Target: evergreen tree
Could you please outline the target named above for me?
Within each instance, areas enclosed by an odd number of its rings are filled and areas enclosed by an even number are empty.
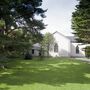
[[[36,19],[35,16],[37,15],[43,18],[45,17],[44,12],[47,10],[43,10],[43,9],[39,7],[42,5],[42,0],[0,0],[0,49],[1,53],[7,53],[11,54],[11,52],[21,51],[26,49],[32,45],[34,43],[38,41],[39,42],[42,38],[42,33],[41,35],[40,30],[42,30],[46,27],[45,26],[43,22],[43,20]]]
[[[74,13],[73,11],[72,18],[72,28],[74,31],[75,36],[76,34],[76,38],[78,42],[86,43],[90,43],[90,0],[77,0],[80,2],[78,3],[80,4],[76,5],[76,9]]]

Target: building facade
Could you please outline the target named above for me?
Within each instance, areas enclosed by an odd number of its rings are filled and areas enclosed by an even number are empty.
[[[53,45],[52,44],[49,52],[50,56],[55,57],[85,57],[85,53],[84,48],[88,45],[84,45],[80,43],[77,43],[74,36],[65,36],[59,32],[57,31],[53,33],[53,35],[55,39],[55,41]],[[35,56],[39,56],[40,54],[40,44],[35,44],[33,47],[32,51],[32,55]]]

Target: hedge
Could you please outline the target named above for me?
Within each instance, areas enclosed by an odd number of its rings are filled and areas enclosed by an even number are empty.
[[[90,46],[87,46],[85,49],[85,54],[87,58],[90,58]]]

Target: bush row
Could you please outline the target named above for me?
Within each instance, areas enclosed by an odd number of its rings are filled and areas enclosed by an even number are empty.
[[[87,58],[90,58],[90,46],[87,46],[85,49],[85,54]]]

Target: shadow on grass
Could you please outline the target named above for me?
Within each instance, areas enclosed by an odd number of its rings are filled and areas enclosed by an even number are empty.
[[[9,88],[0,88],[0,90],[9,90]]]
[[[75,61],[69,60],[71,61],[66,60],[62,61],[64,60],[45,60],[41,61],[33,60],[35,61],[30,60],[32,61],[26,60],[28,61],[18,60],[20,61],[16,61],[9,63],[10,65],[9,64],[9,69],[0,72],[0,84],[15,85],[21,85],[19,86],[26,84],[30,84],[37,83],[50,85],[57,86],[64,85],[68,83],[73,83],[86,84],[90,84],[90,64],[88,64],[84,62]],[[9,90],[7,89],[1,88],[3,89],[0,89],[1,90]]]

